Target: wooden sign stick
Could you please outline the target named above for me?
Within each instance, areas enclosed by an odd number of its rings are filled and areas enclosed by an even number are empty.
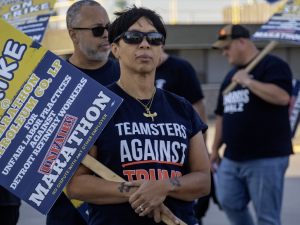
[[[250,73],[251,71],[261,60],[263,58],[270,52],[274,49],[274,47],[280,42],[276,41],[271,41],[257,56],[245,69],[247,73]],[[224,96],[224,94],[228,94],[230,92],[236,87],[238,83],[237,83],[233,81],[232,80],[231,84],[226,87],[222,93]]]
[[[101,163],[94,158],[88,154],[86,154],[86,155],[82,161],[81,163],[101,177],[106,180],[110,181],[121,182],[126,182],[123,178],[119,176]],[[161,217],[162,221],[168,225],[174,225],[173,221],[163,214],[161,214]],[[180,225],[187,225],[187,224],[179,219]]]

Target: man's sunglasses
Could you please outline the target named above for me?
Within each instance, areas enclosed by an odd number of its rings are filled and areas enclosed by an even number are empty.
[[[118,40],[122,38],[125,43],[130,44],[140,44],[143,40],[144,36],[146,36],[146,38],[147,42],[151,45],[163,45],[165,44],[165,40],[163,35],[159,33],[155,32],[145,33],[137,31],[127,31],[125,32],[124,32],[120,35],[114,39],[113,43],[117,42]]]
[[[108,31],[109,25],[108,25],[104,27],[85,28],[72,28],[75,30],[91,30],[93,34],[94,37],[99,37],[103,35],[105,29],[106,30]]]

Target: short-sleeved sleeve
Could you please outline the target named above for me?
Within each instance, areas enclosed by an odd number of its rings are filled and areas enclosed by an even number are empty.
[[[180,77],[181,95],[183,97],[188,100],[191,104],[193,104],[198,101],[204,98],[203,91],[202,93],[201,85],[198,79],[195,71],[191,65],[187,62],[184,62],[181,69],[181,73],[184,75]]]
[[[188,113],[190,116],[192,123],[192,130],[190,138],[191,138],[195,135],[200,131],[204,134],[208,128],[209,127],[205,124],[203,122],[195,110],[192,106],[188,101],[185,101],[186,106]]]
[[[166,90],[173,93],[186,99],[192,104],[193,104],[200,100],[204,98],[203,91],[202,93],[201,85],[197,77],[196,71],[194,69],[187,61],[177,57],[170,55],[168,59],[161,65],[156,69],[156,73],[155,77],[156,83],[156,87]]]
[[[276,85],[288,92],[290,94],[291,94],[292,88],[292,74],[290,69],[288,65],[282,60],[274,56],[271,55],[267,57],[266,58],[263,63],[265,66],[263,72],[262,72],[260,77],[258,77],[259,80],[266,83],[271,83]],[[256,69],[260,69],[260,66],[259,68]]]
[[[224,107],[223,106],[223,99],[222,94],[220,89],[218,97],[217,104],[215,111],[215,114],[218,115],[222,116],[223,114]]]

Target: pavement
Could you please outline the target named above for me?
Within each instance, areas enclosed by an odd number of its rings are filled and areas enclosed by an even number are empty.
[[[286,172],[285,179],[285,183],[283,200],[282,211],[282,225],[300,225],[300,209],[299,211],[300,197],[299,191],[300,185],[300,129],[298,129],[294,138],[293,142],[295,154],[290,157],[290,163],[289,167]],[[20,216],[19,221],[17,225],[46,225],[46,216],[41,214],[26,203],[22,201],[22,205],[20,209]],[[205,217],[203,219],[203,225],[230,225],[224,213],[219,210],[218,206],[211,201],[210,205]],[[214,120],[209,120],[208,123],[209,126],[208,133],[207,145],[209,149],[212,145],[215,130],[214,127]],[[250,204],[250,210],[253,215],[255,215],[251,203]]]

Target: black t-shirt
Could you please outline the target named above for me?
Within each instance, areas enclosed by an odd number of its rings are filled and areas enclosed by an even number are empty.
[[[185,98],[187,100],[192,104],[200,100],[204,97],[202,92],[200,83],[192,66],[186,61],[180,58],[170,55],[169,54],[169,58],[156,69],[155,84],[156,88],[160,88],[171,92],[175,94]]]
[[[151,113],[157,112],[157,116],[154,117],[154,121],[150,118],[143,115],[145,108],[136,100],[125,92],[115,83],[107,87],[123,99],[122,103],[105,128],[99,137],[97,142],[98,152],[97,160],[109,168],[127,181],[133,180],[146,179],[156,180],[164,178],[177,177],[182,176],[189,173],[188,159],[189,147],[189,142],[192,137],[200,131],[204,132],[208,128],[201,120],[189,102],[183,98],[163,90],[157,89],[150,109]],[[138,216],[131,207],[129,203],[113,204],[101,205],[89,204],[89,224],[100,224],[123,225],[141,224],[145,225],[156,224],[153,218],[143,217]],[[173,198],[167,197],[164,203],[175,215],[188,224],[195,224],[198,222],[194,215],[193,208],[193,202],[183,201]],[[148,100],[143,100],[143,104],[147,104]]]
[[[222,96],[222,91],[231,83],[231,79],[236,72],[245,67],[235,67],[228,74],[222,84],[217,105],[216,114],[223,116],[222,134],[223,140],[226,145],[224,156],[235,161],[242,161],[260,158],[285,156],[293,153],[290,135],[290,129],[288,109],[289,106],[280,106],[268,103],[251,92],[247,87],[239,85],[231,92]],[[292,90],[292,74],[287,64],[280,59],[271,55],[267,55],[250,73],[250,78],[266,83],[271,83],[276,85],[285,90],[290,94]]]
[[[49,212],[47,216],[47,222],[46,220],[47,225],[86,225],[86,222],[64,193],[62,193],[57,200]],[[98,69],[92,70],[87,69],[83,69],[76,67],[78,69],[104,86],[108,85],[118,80],[120,76],[120,70],[119,63],[114,60],[109,58],[105,65]],[[67,62],[70,63],[68,59]]]
[[[21,201],[20,198],[19,198],[12,193],[10,192],[2,186],[0,184],[0,206],[19,206],[21,205]]]
[[[109,85],[118,80],[120,76],[120,67],[118,62],[110,58],[108,58],[108,60],[105,65],[97,69],[84,69],[77,67],[72,64],[75,67],[102,85],[105,86]],[[66,60],[66,61],[70,63],[69,60]]]

